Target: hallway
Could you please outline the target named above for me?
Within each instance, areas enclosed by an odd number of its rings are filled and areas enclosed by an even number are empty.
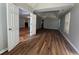
[[[28,35],[29,35],[29,31],[27,27],[23,27],[25,28],[20,28],[20,32],[19,30],[20,34],[19,37],[20,35],[20,42],[27,41]]]
[[[30,39],[27,41],[22,42],[17,45],[12,51],[9,52],[5,51],[7,52],[3,53],[3,55],[73,55],[78,54],[76,52],[67,41],[58,30],[50,30],[46,29],[42,30],[41,29],[37,31],[37,36],[36,34],[37,37],[33,39]]]

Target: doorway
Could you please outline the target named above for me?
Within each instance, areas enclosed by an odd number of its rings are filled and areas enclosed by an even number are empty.
[[[27,41],[29,36],[29,27],[30,19],[30,15],[28,11],[22,8],[19,8],[19,32],[20,42]]]
[[[21,8],[16,6],[16,5],[8,3],[7,2],[6,8],[7,6],[7,30],[8,44],[8,51],[10,51],[14,48],[15,48],[18,43],[21,42],[22,42],[22,43],[27,41],[27,39],[28,41],[30,36],[31,38],[31,36],[36,34],[36,15],[26,9]]]

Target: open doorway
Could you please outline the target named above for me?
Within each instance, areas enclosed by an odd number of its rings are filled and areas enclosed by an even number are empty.
[[[29,27],[30,19],[30,15],[28,11],[22,8],[19,8],[19,32],[20,42],[27,41],[28,40],[29,32]]]

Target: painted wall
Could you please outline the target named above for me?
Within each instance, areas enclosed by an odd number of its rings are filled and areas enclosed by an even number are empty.
[[[60,25],[60,21],[55,19],[45,19],[44,22],[44,28],[51,29],[59,29]]]
[[[30,19],[26,17],[29,17],[29,11],[27,9],[19,8],[19,27],[22,28],[20,27],[25,27],[25,22],[29,22],[28,23],[30,22],[28,20]]]
[[[64,31],[65,20],[65,16],[62,16],[60,20],[60,30],[63,31]]]
[[[30,36],[36,35],[36,15],[32,13],[30,13]]]
[[[4,49],[3,48],[3,37],[2,28],[2,24],[1,13],[1,7],[2,7],[0,3],[0,50]]]
[[[30,18],[28,21],[28,28],[30,31]]]
[[[25,27],[25,22],[29,23],[28,24],[29,29],[30,27],[30,18],[26,18],[26,19],[20,16],[19,17],[19,26],[20,28]]]
[[[78,28],[79,22],[79,4],[75,4],[75,5],[71,12],[71,16],[70,27],[69,34],[71,38],[70,40],[77,49],[79,50],[79,26]]]
[[[70,39],[68,39],[78,52],[79,52],[79,26],[78,28],[79,22],[79,4],[75,4],[73,8],[70,12],[71,13],[70,20],[70,25],[69,34],[65,33],[65,35]],[[63,31],[64,29],[63,30],[64,22],[64,18],[63,21],[59,22],[61,23],[61,27],[60,27],[62,32],[65,32]]]
[[[25,19],[21,16],[19,16],[19,26],[20,28],[25,26]]]
[[[40,29],[41,27],[41,22],[42,18],[38,16],[37,15],[36,24],[36,29]]]
[[[47,17],[44,21],[44,28],[49,29],[59,29],[60,25],[60,20],[56,19],[47,19]],[[37,17],[37,25],[36,25],[38,30],[39,29],[41,28],[41,24],[42,18],[38,16]]]
[[[20,28],[25,26],[24,19],[22,13],[23,12],[20,8],[19,10],[19,26]]]
[[[6,18],[7,20],[6,11],[6,4],[4,3],[1,4],[0,2],[0,51],[6,48],[7,48],[7,21]]]

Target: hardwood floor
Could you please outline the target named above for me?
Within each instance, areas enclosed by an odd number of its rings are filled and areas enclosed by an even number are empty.
[[[27,40],[29,33],[29,31],[27,27],[24,27],[20,28],[20,32],[19,30],[20,36],[20,42],[27,41],[28,39]]]
[[[41,29],[37,31],[37,36],[36,34],[35,38],[27,40],[29,41],[24,41],[18,44],[12,51],[8,52],[6,50],[5,54],[4,52],[3,55],[74,55],[78,53],[72,48],[72,47],[66,40],[58,30],[45,30],[47,29],[43,30],[41,30]]]

